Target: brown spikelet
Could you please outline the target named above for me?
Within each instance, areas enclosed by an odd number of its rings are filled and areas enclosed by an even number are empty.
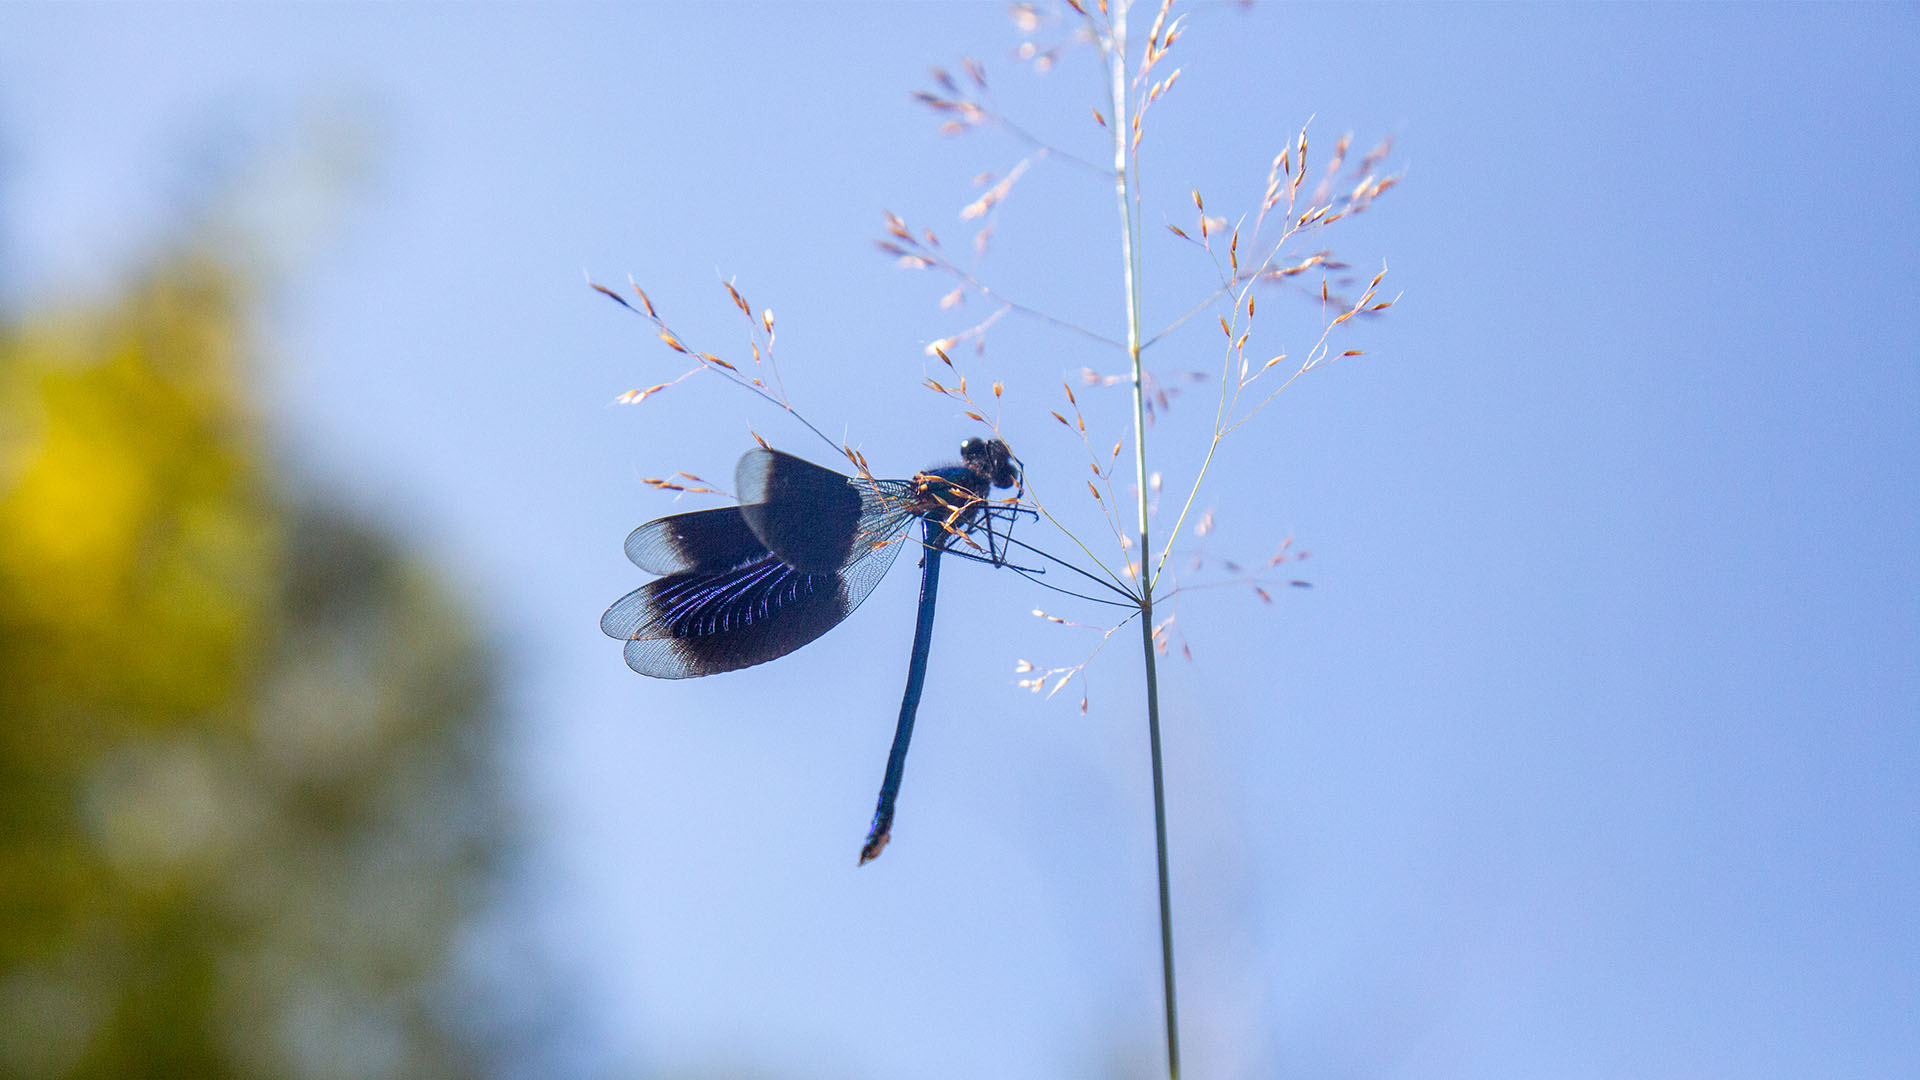
[[[1164,50],[1168,42],[1161,41],[1161,35],[1172,0],[1163,0],[1155,19],[1149,31],[1146,55],[1151,58]]]
[[[666,388],[667,384],[657,384],[643,390],[639,389],[630,390],[620,395],[613,401],[616,405],[636,404],[651,395]]]
[[[1337,268],[1338,264],[1331,263],[1324,253],[1317,253],[1298,263],[1281,268],[1272,272],[1272,276],[1283,277],[1296,275],[1316,266],[1327,266],[1331,268]]]
[[[756,431],[750,429],[749,434],[758,445],[764,449],[771,449],[770,444]]]
[[[689,354],[689,350],[669,331],[661,330],[658,336],[667,346],[677,352]]]
[[[752,312],[749,305],[731,282],[723,282],[733,302],[741,312],[751,318]]]
[[[1098,125],[1104,128],[1108,125],[1105,118],[1098,108],[1091,108],[1092,114]]]
[[[1363,355],[1365,350],[1353,349],[1344,351],[1339,355],[1342,357],[1347,357]]]
[[[1087,485],[1094,498],[1098,501],[1102,501],[1098,488],[1090,481],[1089,481]]]
[[[1166,227],[1167,229],[1183,239],[1191,239],[1186,232],[1185,232],[1176,225],[1168,224]]]
[[[588,283],[591,288],[604,295],[625,307],[632,308],[625,299],[611,289],[590,281]]]
[[[1363,172],[1370,171],[1390,154],[1394,141],[1392,136],[1388,136],[1365,154],[1357,167],[1358,171]]]
[[[1056,411],[1050,411],[1052,416],[1064,425],[1070,427],[1073,425],[1063,415]]]
[[[1025,173],[1029,166],[1029,161],[1022,161],[1011,170],[1005,177],[975,200],[962,208],[961,215],[963,219],[970,220],[976,219],[986,214],[991,208],[1004,199],[1015,182]]]

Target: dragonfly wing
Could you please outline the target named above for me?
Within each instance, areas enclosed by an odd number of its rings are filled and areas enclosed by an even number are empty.
[[[811,573],[792,567],[771,553],[720,572],[687,571],[658,578],[617,601],[602,617],[602,630],[612,637],[626,640],[625,659],[634,671],[657,678],[689,678],[736,670],[770,661],[808,644],[845,619],[872,591],[904,544],[897,533],[891,542],[870,547],[867,553],[832,573]]]
[[[780,451],[761,448],[744,453],[736,467],[736,487],[745,521],[764,545],[790,565],[810,573],[832,573],[851,560],[853,542],[859,529],[861,502],[858,490],[847,476]]]
[[[893,541],[912,513],[904,497],[913,487],[909,482],[850,477],[780,451],[760,448],[744,453],[736,469],[736,488],[744,521],[761,543],[790,566],[812,573],[828,573],[865,556],[866,551]]]
[[[673,515],[648,522],[631,531],[623,546],[629,559],[640,568],[656,574],[674,574],[698,571],[712,573],[736,567],[768,553],[767,547],[761,543],[736,505]]]

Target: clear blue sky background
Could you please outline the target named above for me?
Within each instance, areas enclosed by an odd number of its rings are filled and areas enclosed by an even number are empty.
[[[1405,299],[1340,342],[1369,353],[1307,377],[1227,445],[1206,498],[1221,522],[1208,550],[1256,561],[1288,534],[1315,554],[1270,608],[1240,589],[1184,595],[1177,614],[1196,658],[1164,669],[1177,924],[1190,1074],[1196,1077],[1879,1077],[1911,1073],[1920,1053],[1920,571],[1915,175],[1920,26],[1915,6],[1267,6],[1198,10],[1145,145],[1148,223],[1191,223],[1190,187],[1229,214],[1257,201],[1269,159],[1309,116],[1318,157],[1342,131],[1396,138],[1406,183],[1328,242]],[[1023,150],[993,133],[944,140],[907,96],[932,65],[981,57],[1011,114],[1070,150],[1100,155],[1097,72],[1084,49],[1040,80],[1005,59],[1019,39],[997,4],[993,5],[5,6],[0,17],[8,288],[16,305],[99,292],[165,240],[222,162],[270,161],[319,113],[367,136],[369,168],[328,225],[289,180],[259,209],[279,247],[319,235],[275,280],[265,406],[302,480],[379,514],[450,568],[505,646],[516,720],[508,753],[535,847],[500,923],[535,940],[580,1074],[640,1078],[696,1068],[809,1078],[1147,1075],[1160,1050],[1151,822],[1136,660],[1117,647],[1092,666],[1090,713],[1017,690],[1012,662],[1073,663],[1092,639],[1028,616],[1033,605],[1098,618],[975,566],[952,566],[894,847],[874,866],[853,866],[891,732],[915,600],[904,564],[848,625],[788,660],[729,677],[666,685],[631,674],[595,620],[643,577],[620,554],[627,529],[678,506],[636,480],[682,468],[724,481],[751,428],[827,462],[799,428],[723,386],[690,384],[634,410],[604,403],[679,370],[643,325],[583,286],[635,275],[689,337],[738,356],[740,335],[719,278],[778,312],[786,384],[807,414],[896,474],[945,457],[970,426],[924,389],[921,347],[987,310],[939,311],[943,282],[897,270],[872,250],[884,206],[962,245],[973,174],[1009,168]],[[1020,299],[1115,335],[1121,316],[1110,188],[1049,162],[1015,188],[982,273]],[[1082,338],[1009,318],[972,372],[1009,381],[1005,429],[1045,492],[1070,492],[1086,466],[1049,415],[1062,378],[1118,361]],[[1164,323],[1206,288],[1207,266],[1160,232],[1146,247],[1149,323]],[[1209,405],[1196,389],[1162,430],[1169,488],[1190,478]],[[1297,352],[1318,333],[1315,307],[1273,292],[1260,311],[1269,345]],[[1164,371],[1217,365],[1218,338],[1198,329],[1156,348]],[[1123,401],[1083,397],[1110,439]]]

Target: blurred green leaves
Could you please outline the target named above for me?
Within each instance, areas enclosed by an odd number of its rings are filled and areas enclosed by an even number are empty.
[[[248,398],[251,289],[234,264],[198,251],[170,256],[116,298],[85,309],[30,314],[0,328],[0,1033],[0,1076],[429,1077],[478,1073],[467,1025],[448,1008],[454,941],[479,908],[505,824],[492,762],[493,668],[472,627],[429,568],[373,530],[282,493]]]

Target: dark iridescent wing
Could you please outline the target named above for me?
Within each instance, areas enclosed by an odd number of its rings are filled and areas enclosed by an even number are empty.
[[[761,543],[788,565],[813,573],[827,573],[860,558],[877,545],[893,542],[913,514],[910,504],[914,485],[907,481],[850,477],[779,451],[759,447],[741,456],[735,475],[741,517]]]
[[[850,615],[884,576],[905,541],[898,530],[890,542],[867,547],[867,553],[832,573],[809,573],[789,566],[764,548],[757,557],[721,572],[693,571],[670,574],[645,585],[617,601],[603,616],[600,627],[611,637],[626,640],[625,660],[634,671],[657,678],[690,678],[730,671],[770,661],[810,643]]]
[[[643,570],[662,575],[697,571],[716,572],[735,567],[768,554],[768,548],[757,539],[736,505],[674,515],[650,521],[634,529],[625,540],[624,549],[628,558]]]
[[[602,632],[627,642],[624,656],[634,671],[660,678],[688,678],[735,670],[778,658],[812,641],[852,613],[884,575],[903,543],[903,531],[912,518],[912,482],[851,478],[794,456],[763,448],[744,454],[735,473],[741,505],[673,515],[638,526],[626,539],[625,554],[641,568],[664,576],[619,599],[602,617]]]
[[[742,504],[669,516],[642,524],[629,534],[623,547],[630,561],[655,575],[731,569],[773,550],[789,565],[814,573],[830,573],[898,533],[908,512],[905,502],[913,487],[906,481],[854,479],[776,450],[755,449],[742,456],[735,475]]]

